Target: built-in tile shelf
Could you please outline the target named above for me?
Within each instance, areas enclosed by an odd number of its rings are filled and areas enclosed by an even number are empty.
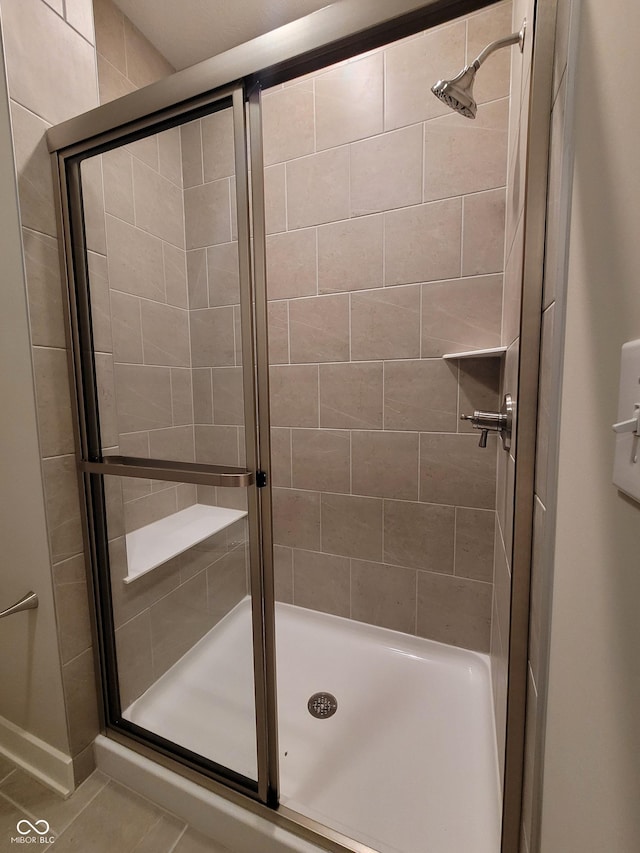
[[[128,574],[124,579],[124,583],[128,584],[236,522],[247,515],[246,511],[196,504],[185,509],[138,529],[126,535]]]
[[[496,357],[497,358],[503,357],[507,351],[507,347],[505,346],[498,347],[459,352],[447,353],[442,356],[443,359],[447,360]]]

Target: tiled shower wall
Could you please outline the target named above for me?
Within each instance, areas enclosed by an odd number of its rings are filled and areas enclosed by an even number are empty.
[[[22,225],[30,325],[49,541],[70,748],[76,781],[82,780],[92,768],[92,742],[98,730],[98,721],[80,515],[75,467],[73,430],[66,363],[67,359],[60,280],[57,235],[50,160],[44,136],[48,127],[98,105],[91,3],[87,0],[69,3],[63,15],[63,4],[38,0],[1,0],[1,10]]]
[[[190,345],[184,238],[184,210],[182,186],[182,165],[179,130],[172,129],[88,160],[83,165],[87,237],[91,249],[90,276],[101,405],[102,445],[124,455],[194,461],[194,451]],[[95,21],[100,99],[101,104],[175,71],[110,0],[95,0]],[[124,480],[123,489],[125,530],[129,532],[196,502],[196,487],[140,480]]]
[[[198,413],[203,405],[200,393],[195,401],[192,390],[192,368],[206,362],[219,343],[218,328],[203,327],[198,314],[190,311],[185,240],[194,225],[188,208],[186,220],[183,169],[188,181],[189,167],[183,161],[180,129],[175,128],[96,157],[90,168],[98,173],[86,215],[93,225],[88,233],[101,235],[104,255],[93,253],[90,270],[104,445],[128,455],[185,461],[212,461],[201,450],[201,438],[194,424],[194,402]],[[106,478],[111,575],[121,703],[125,709],[186,652],[247,593],[245,522],[239,522],[129,584],[124,582],[128,569],[124,534],[196,503],[196,486],[138,479]],[[137,80],[148,82],[172,72],[170,66],[109,0],[96,0],[96,34],[101,101],[135,88],[130,69],[134,67]],[[233,458],[220,458],[221,464],[236,464],[238,440],[235,427]],[[207,489],[202,489],[201,503],[214,503]],[[228,328],[233,342],[233,321]]]
[[[495,55],[478,78],[476,92],[480,105],[476,122],[452,114],[428,91],[435,79],[454,74],[490,41],[511,31],[511,3],[503,4],[267,92],[263,104],[268,239],[267,248],[277,594],[280,600],[488,652],[492,593],[496,455],[495,438],[484,451],[458,414],[497,405],[498,359],[444,362],[442,353],[500,345],[510,52]]]

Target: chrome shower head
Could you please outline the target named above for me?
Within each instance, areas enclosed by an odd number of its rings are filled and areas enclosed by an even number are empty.
[[[439,80],[431,89],[434,95],[453,110],[470,119],[476,119],[477,105],[473,95],[473,85],[477,68],[473,65],[465,67],[453,80]]]
[[[471,64],[466,66],[457,76],[450,80],[439,80],[431,89],[434,95],[453,110],[470,119],[475,119],[477,111],[477,105],[473,95],[473,86],[477,70],[490,55],[497,50],[517,43],[523,52],[526,24],[524,20],[521,30],[506,37],[493,42],[486,47]]]

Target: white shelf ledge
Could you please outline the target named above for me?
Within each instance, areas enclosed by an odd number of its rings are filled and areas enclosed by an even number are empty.
[[[124,583],[128,584],[190,548],[229,526],[247,515],[246,511],[195,504],[185,509],[152,523],[126,535],[128,574],[124,579]]]
[[[498,347],[459,352],[449,353],[444,354],[441,358],[448,360],[460,359],[477,358],[502,357],[507,351],[507,347],[505,346]]]

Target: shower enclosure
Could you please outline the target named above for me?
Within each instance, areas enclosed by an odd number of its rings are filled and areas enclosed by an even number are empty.
[[[187,768],[216,790],[239,792],[262,806],[264,815],[334,850],[416,851],[499,850],[502,800],[502,851],[514,851],[519,829],[535,407],[539,329],[526,309],[539,299],[541,199],[516,218],[505,204],[505,185],[521,180],[512,160],[524,158],[544,184],[545,59],[530,100],[539,138],[528,154],[521,99],[535,28],[529,19],[523,57],[502,50],[477,77],[477,124],[452,114],[428,91],[433,82],[472,60],[488,42],[506,37],[526,3],[356,2],[349,0],[58,126],[48,133],[60,199],[77,413],[78,464],[86,502],[86,546],[91,559],[105,732],[179,770]],[[518,479],[514,479],[515,448],[475,433],[462,414],[499,411],[504,393],[518,394]],[[505,275],[520,280],[526,229],[524,308],[502,296]],[[544,46],[552,4],[537,3]],[[512,532],[504,507],[516,501],[516,523]]]

